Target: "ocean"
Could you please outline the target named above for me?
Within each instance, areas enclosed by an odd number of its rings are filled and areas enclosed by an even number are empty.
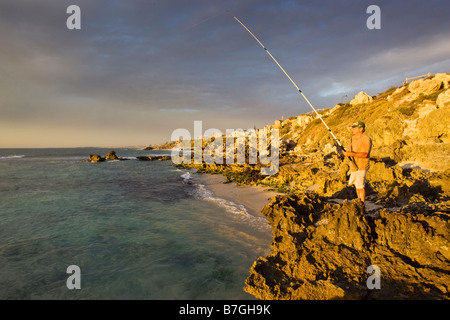
[[[112,148],[71,148],[67,149],[0,149],[0,299],[160,299],[164,300],[187,299],[254,299],[243,291],[244,282],[255,259],[269,253],[272,233],[264,218],[251,216],[245,207],[217,197],[196,179],[197,173],[173,167],[170,161],[139,161],[134,157],[145,155],[169,155],[170,151],[151,150],[147,151],[128,148],[115,148],[116,154],[130,160],[124,161],[109,161],[98,163],[82,162],[91,154],[106,155]],[[79,289],[68,289],[68,280],[72,281],[72,272],[66,272],[71,265],[79,266]]]

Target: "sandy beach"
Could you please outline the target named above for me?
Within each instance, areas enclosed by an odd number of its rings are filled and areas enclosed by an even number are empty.
[[[256,217],[258,216],[262,216],[261,209],[275,196],[281,194],[277,192],[268,190],[270,188],[261,186],[237,185],[234,183],[225,183],[225,176],[217,174],[196,174],[195,179],[209,190],[213,192],[215,196],[244,206],[250,214]]]

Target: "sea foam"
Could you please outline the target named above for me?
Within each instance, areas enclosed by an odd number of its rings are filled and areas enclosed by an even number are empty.
[[[0,159],[18,159],[23,158],[26,156],[24,155],[13,155],[9,156],[6,156],[0,157]]]
[[[191,192],[195,198],[202,200],[207,201],[214,203],[223,208],[228,212],[246,219],[251,219],[256,218],[249,213],[245,206],[241,205],[225,199],[214,196],[213,192],[207,189],[205,185],[201,184],[195,184]]]

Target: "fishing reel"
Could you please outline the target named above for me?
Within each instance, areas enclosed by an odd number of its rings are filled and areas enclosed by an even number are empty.
[[[337,144],[335,144],[336,149],[338,158],[341,160],[344,160],[345,157],[343,153],[345,152],[345,149],[341,146]]]

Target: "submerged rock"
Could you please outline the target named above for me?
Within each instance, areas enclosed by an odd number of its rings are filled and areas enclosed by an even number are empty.
[[[420,208],[420,214],[414,213],[413,204],[396,213],[381,209],[378,219],[370,218],[364,214],[364,205],[360,200],[349,201],[345,200],[342,204],[331,205],[315,194],[307,193],[293,196],[285,195],[275,197],[262,211],[272,226],[273,234],[272,251],[269,256],[260,258],[253,264],[244,290],[260,299],[412,299],[420,298],[435,299],[448,299],[450,287],[450,247],[449,230],[450,207],[448,202],[437,205],[428,212]],[[379,267],[381,274],[381,289],[370,290],[367,285],[367,268],[372,265]]]

